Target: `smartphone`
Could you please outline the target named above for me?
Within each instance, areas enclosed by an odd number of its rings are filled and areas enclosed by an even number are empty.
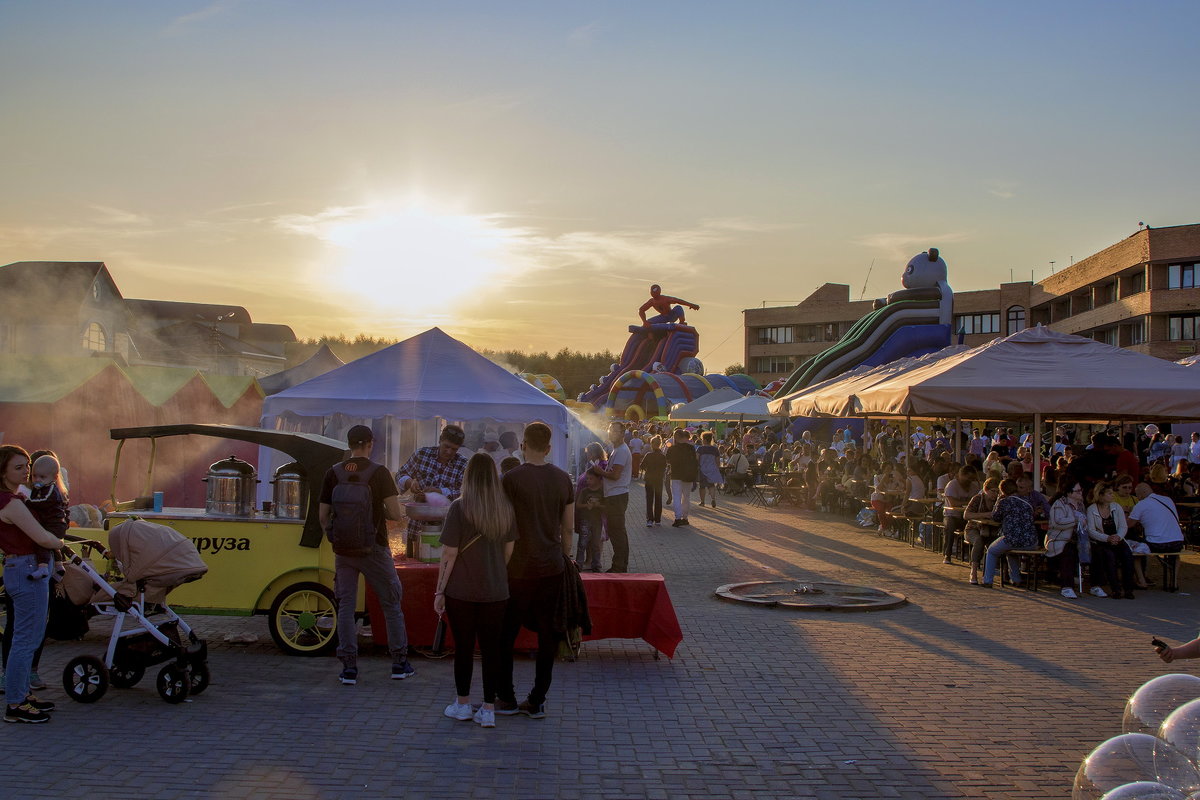
[[[1161,651],[1170,648],[1167,644],[1156,637],[1152,639],[1152,646],[1157,650]]]

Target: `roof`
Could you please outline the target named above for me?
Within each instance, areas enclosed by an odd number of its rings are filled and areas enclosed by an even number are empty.
[[[260,379],[259,383],[265,395],[272,395],[343,366],[345,362],[341,359],[329,348],[328,344],[323,344],[316,352],[305,361],[291,368]]]
[[[114,366],[114,362],[108,359],[76,357],[50,357],[37,355],[0,354],[0,403],[52,403],[71,393],[107,367]]]
[[[130,312],[136,316],[145,317],[161,320],[197,321],[210,323],[221,322],[232,324],[251,324],[252,320],[246,308],[242,306],[183,302],[161,300],[127,299],[125,303]]]
[[[71,309],[72,313],[89,298],[92,285],[102,273],[115,290],[115,285],[103,262],[24,261],[11,263],[0,268],[0,280],[6,288],[0,297],[0,307],[7,316],[23,316],[44,313],[47,308]]]

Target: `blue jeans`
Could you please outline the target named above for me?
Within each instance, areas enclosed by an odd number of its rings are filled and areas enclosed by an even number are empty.
[[[378,597],[385,619],[389,650],[394,662],[407,659],[408,642],[403,613],[401,607],[402,589],[391,553],[387,547],[376,544],[371,554],[363,557],[335,555],[335,598],[337,609],[337,629],[338,645],[336,653],[346,666],[355,666],[358,649],[355,613],[359,573],[363,576]]]
[[[3,569],[5,590],[12,601],[13,616],[7,621],[14,631],[5,673],[5,688],[7,701],[11,704],[20,703],[29,693],[30,673],[35,652],[40,645],[46,629],[50,579],[49,575],[32,581],[29,576],[37,567],[37,557],[33,555],[7,556]]]
[[[996,573],[1000,557],[1014,548],[1005,538],[999,538],[987,548],[983,581],[986,585],[992,583]],[[1010,576],[1013,583],[1020,583],[1020,562],[1018,556],[1007,556]]]

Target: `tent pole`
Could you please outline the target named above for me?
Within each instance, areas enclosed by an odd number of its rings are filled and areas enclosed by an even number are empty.
[[[1034,416],[1033,431],[1033,441],[1034,445],[1033,452],[1033,476],[1034,488],[1037,492],[1041,490],[1041,423],[1042,421],[1040,412],[1035,412]]]
[[[911,460],[913,451],[913,447],[911,435],[911,415],[906,413],[905,422],[905,440],[904,444],[905,450],[905,457],[904,462],[906,470],[911,466]]]

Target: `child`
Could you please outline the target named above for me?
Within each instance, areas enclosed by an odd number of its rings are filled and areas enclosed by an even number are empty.
[[[53,455],[43,455],[34,460],[32,472],[33,484],[27,505],[41,526],[61,539],[65,536],[69,524],[68,497],[58,460]],[[36,548],[37,568],[27,576],[31,581],[48,577],[54,552],[41,548]]]
[[[588,467],[580,477],[576,487],[576,504],[578,540],[576,562],[581,565],[581,571],[601,572],[603,516],[603,494],[601,478],[590,471],[592,466],[599,466],[604,470],[607,466],[602,446],[596,442],[588,446],[587,454],[589,462]]]

